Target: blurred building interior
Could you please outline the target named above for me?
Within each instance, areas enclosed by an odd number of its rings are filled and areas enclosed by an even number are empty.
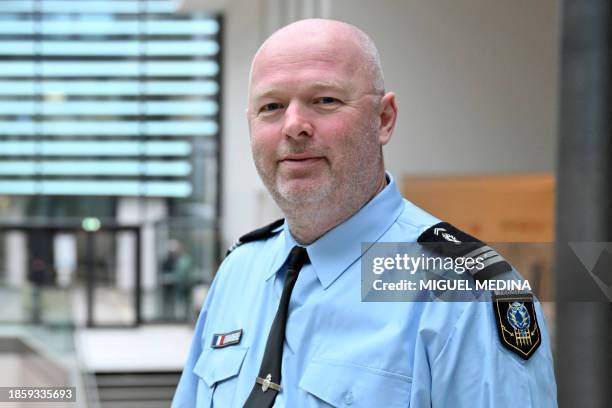
[[[568,187],[559,181],[559,108],[561,68],[562,2],[556,0],[501,2],[477,0],[53,0],[0,0],[0,386],[77,385],[79,407],[168,407],[189,346],[194,321],[226,248],[240,235],[282,216],[258,179],[251,157],[245,112],[250,60],[265,37],[289,22],[308,17],[334,18],[355,24],[371,35],[380,49],[386,87],[397,94],[400,118],[390,146],[385,150],[385,163],[407,199],[483,240],[501,244],[501,251],[524,275],[538,284],[553,337],[555,332],[555,237],[559,227],[556,197]],[[590,240],[612,241],[600,235]]]
[[[80,364],[97,384],[99,400],[130,399],[123,384],[144,383],[138,376],[144,370],[158,387],[156,396],[146,396],[167,407],[191,333],[189,329],[218,261],[220,174],[221,17],[211,12],[179,12],[179,5],[169,0],[141,1],[0,1],[0,302],[0,321],[4,329],[15,328],[21,335],[11,334],[9,345],[26,341],[21,354],[28,356],[43,345],[44,352],[71,360],[66,366],[80,370]],[[164,332],[148,331],[154,345],[157,332],[159,349],[175,332],[178,357],[148,349],[150,364],[142,364],[142,355],[108,366],[106,356],[96,358],[100,337],[109,338],[102,329],[119,330],[121,343],[110,350],[143,350],[139,342],[129,340],[142,324],[163,323]],[[27,374],[5,378],[3,385],[14,381],[31,383]]]

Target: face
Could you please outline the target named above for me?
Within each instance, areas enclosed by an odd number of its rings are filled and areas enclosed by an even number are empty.
[[[381,127],[380,111],[382,95],[374,94],[371,80],[359,62],[359,50],[354,44],[322,37],[301,44],[302,39],[289,37],[271,43],[259,53],[253,66],[250,89],[248,114],[252,152],[258,173],[280,207],[310,204],[335,205],[364,194],[384,175],[381,146],[389,139],[379,131]]]

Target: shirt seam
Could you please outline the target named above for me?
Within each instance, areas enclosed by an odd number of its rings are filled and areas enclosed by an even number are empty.
[[[326,358],[313,358],[312,361],[314,363],[322,363],[332,365],[339,367],[345,367],[349,368],[352,367],[364,369],[373,373],[374,374],[398,379],[406,382],[413,383],[413,378],[409,376],[394,371],[386,370],[352,362],[342,361]]]

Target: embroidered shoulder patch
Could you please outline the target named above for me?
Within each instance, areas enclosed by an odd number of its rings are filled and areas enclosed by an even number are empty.
[[[541,335],[531,294],[517,294],[515,295],[493,295],[492,300],[496,323],[501,343],[509,350],[526,360],[530,358],[541,344]]]
[[[242,334],[242,328],[231,332],[219,334],[213,334],[213,336],[211,344],[211,348],[219,348],[226,347],[232,345],[239,344],[241,340]]]

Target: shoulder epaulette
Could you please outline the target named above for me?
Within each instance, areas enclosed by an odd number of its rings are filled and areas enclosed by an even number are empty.
[[[498,275],[512,270],[511,265],[495,250],[476,238],[460,230],[448,223],[441,222],[432,226],[423,232],[417,240],[418,243],[425,244],[433,244],[426,246],[442,256],[454,258],[464,257],[465,258],[479,258],[483,266],[480,268],[474,268],[468,271],[474,279],[478,281],[485,281],[493,278]]]
[[[242,236],[227,250],[226,255],[228,255],[235,249],[241,245],[249,242],[261,240],[266,239],[275,235],[280,232],[279,227],[283,225],[285,219],[279,219],[265,226],[252,231]]]
[[[532,294],[528,292],[499,294],[496,290],[492,297],[493,311],[499,339],[504,347],[526,361],[534,354],[541,344],[541,336]],[[471,276],[476,280],[482,282],[493,278],[501,274],[512,270],[511,265],[496,251],[481,241],[445,222],[441,222],[429,228],[420,235],[417,241],[422,244],[428,244],[427,247],[441,256],[456,258],[460,257],[467,258],[480,259],[484,266],[478,269],[474,268],[469,270]]]

